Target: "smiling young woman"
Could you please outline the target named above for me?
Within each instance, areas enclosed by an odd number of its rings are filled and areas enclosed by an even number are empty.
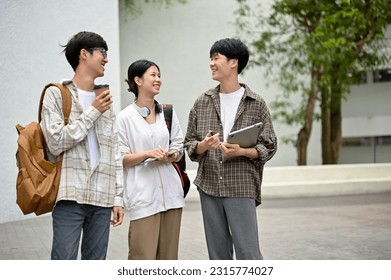
[[[171,133],[168,131],[161,105],[154,98],[159,94],[162,82],[159,67],[154,62],[146,60],[139,60],[134,62],[129,66],[127,83],[129,87],[129,91],[134,93],[135,97],[134,102],[120,112],[117,121],[120,138],[119,144],[122,156],[125,178],[125,198],[126,206],[129,210],[130,220],[128,241],[129,247],[128,259],[148,260],[165,259],[173,260],[178,258],[179,235],[182,212],[184,205],[184,195],[181,181],[172,163],[179,160],[183,155],[183,136],[179,121],[173,110]]]

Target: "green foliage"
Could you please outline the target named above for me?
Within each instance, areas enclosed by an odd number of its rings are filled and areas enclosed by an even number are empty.
[[[142,13],[142,9],[140,7],[140,3],[144,2],[147,3],[156,3],[164,5],[167,7],[177,2],[178,3],[183,4],[187,3],[187,0],[120,0],[119,3],[120,8],[125,12],[134,16],[137,16]]]
[[[289,125],[298,124],[302,125],[305,117],[304,110],[308,100],[309,92],[317,92],[318,100],[322,100],[321,108],[335,108],[340,105],[341,100],[347,97],[351,85],[357,82],[357,78],[363,70],[368,70],[390,60],[390,52],[385,50],[385,29],[391,22],[391,0],[336,0],[332,1],[314,0],[275,0],[269,9],[259,1],[251,0],[238,0],[238,10],[236,24],[240,33],[251,47],[253,57],[250,65],[260,66],[269,82],[278,84],[282,89],[283,93],[272,105],[274,119]],[[290,100],[297,100],[298,95],[300,99],[299,104],[302,108],[297,108]]]

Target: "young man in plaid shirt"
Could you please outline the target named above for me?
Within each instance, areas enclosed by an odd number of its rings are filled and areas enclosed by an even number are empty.
[[[210,66],[212,73],[212,79],[219,82],[218,86],[209,90],[198,97],[190,111],[187,131],[185,139],[185,146],[191,160],[199,163],[198,171],[194,183],[198,187],[200,198],[209,258],[222,260],[234,258],[234,250],[236,259],[263,259],[259,247],[258,230],[256,212],[256,208],[261,202],[261,185],[264,164],[273,157],[277,149],[277,141],[269,111],[264,100],[250,89],[246,84],[239,83],[238,76],[245,67],[249,59],[249,50],[240,40],[226,38],[214,43],[210,51]],[[260,122],[264,124],[255,147],[243,148],[236,144],[226,143],[228,133]]]
[[[111,215],[113,226],[121,225],[123,218],[123,173],[121,157],[118,144],[118,134],[115,124],[115,115],[112,106],[112,99],[109,89],[99,92],[95,92],[95,79],[104,76],[105,66],[108,62],[107,53],[108,48],[104,39],[96,33],[83,31],[73,36],[66,45],[64,50],[66,58],[75,72],[72,80],[63,80],[62,84],[68,88],[72,95],[72,105],[68,125],[64,125],[64,118],[62,110],[62,100],[59,88],[55,87],[49,87],[44,97],[41,126],[47,145],[49,158],[53,160],[60,154],[64,153],[62,165],[61,178],[56,204],[52,212],[53,224],[53,239],[51,259],[77,259],[79,244],[82,232],[81,259],[105,259],[108,245]]]

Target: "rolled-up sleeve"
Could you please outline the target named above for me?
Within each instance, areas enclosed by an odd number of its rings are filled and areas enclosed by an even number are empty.
[[[258,143],[255,147],[260,155],[259,161],[263,164],[269,161],[273,157],[277,150],[277,138],[273,126],[270,113],[264,101],[262,101],[261,106],[262,118],[263,128],[258,138]]]
[[[198,144],[198,143],[203,140],[198,139],[197,134],[197,122],[196,103],[195,103],[189,114],[187,131],[186,134],[184,142],[184,146],[187,151],[188,155],[191,160],[195,162],[199,162],[201,160],[205,153],[200,155],[196,154],[195,150]]]

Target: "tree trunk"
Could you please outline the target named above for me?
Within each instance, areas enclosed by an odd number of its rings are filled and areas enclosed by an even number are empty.
[[[330,82],[331,86],[329,90],[325,88],[322,92],[322,102],[321,106],[322,110],[322,153],[322,164],[337,164],[339,157],[339,153],[342,140],[342,115],[341,111],[342,91],[340,83],[338,79],[332,79],[335,77],[331,77],[331,81]],[[337,70],[334,72],[337,73]]]
[[[307,165],[307,150],[309,141],[312,131],[313,118],[316,100],[317,94],[317,88],[316,84],[317,84],[321,76],[319,71],[313,70],[311,75],[312,83],[311,90],[308,96],[304,119],[304,123],[297,136],[297,141],[296,145],[297,153],[297,165]]]
[[[331,159],[330,164],[337,164],[339,157],[339,153],[342,141],[342,120],[341,103],[342,99],[341,88],[337,88],[338,91],[333,94],[332,101],[333,106],[331,108],[330,120],[331,130],[330,141]]]
[[[304,125],[300,130],[298,134],[297,142],[296,146],[297,152],[297,164],[300,165],[307,165],[307,149],[310,136],[311,132],[311,128],[309,128]]]
[[[331,139],[330,115],[330,111],[329,107],[330,101],[330,94],[328,93],[328,89],[324,89],[322,90],[321,99],[321,142],[322,152],[321,150],[322,158],[322,164],[327,164],[331,162],[330,137]]]

